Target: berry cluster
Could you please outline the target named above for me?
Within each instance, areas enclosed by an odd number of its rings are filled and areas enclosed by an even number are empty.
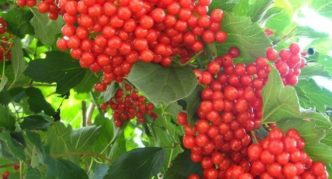
[[[40,4],[39,3],[38,8],[39,12],[44,13],[48,13],[49,18],[53,20],[56,20],[61,12],[60,13],[59,2],[62,1],[66,1],[64,0],[42,0]]]
[[[0,35],[4,34],[5,32],[6,34],[7,28],[7,23],[4,19],[0,17]]]
[[[82,67],[87,68],[95,72],[103,71],[103,77],[102,82],[96,85],[96,90],[103,91],[111,81],[121,82],[125,76],[129,73],[133,64],[138,61],[151,62],[160,64],[166,67],[172,63],[172,57],[179,56],[182,62],[185,62],[191,58],[194,53],[201,51],[206,43],[219,42],[224,42],[228,35],[220,29],[223,16],[223,11],[219,9],[215,9],[208,15],[208,7],[211,0],[197,0],[199,1],[185,0],[178,1],[170,0],[119,0],[115,1],[95,0],[84,0],[80,1],[72,0],[62,0],[60,3],[60,9],[63,13],[63,17],[65,24],[62,29],[63,38],[59,39],[57,43],[58,48],[62,50],[70,49],[72,57],[79,60]]]
[[[145,122],[145,115],[149,115],[152,119],[156,119],[157,117],[156,113],[153,112],[155,106],[151,103],[146,101],[145,97],[139,95],[130,85],[126,84],[124,89],[121,89],[121,88],[116,91],[115,95],[109,102],[105,103],[102,105],[102,109],[106,110],[108,106],[109,107],[113,110],[113,117],[115,121],[115,126],[119,127],[125,123],[127,121],[131,119],[137,118],[138,122],[143,123]]]
[[[248,149],[248,156],[251,163],[251,167],[250,172],[253,178],[256,176],[260,176],[260,178],[298,178],[307,179],[312,178],[323,179],[327,179],[328,177],[324,164],[317,162],[313,162],[311,158],[304,152],[304,142],[296,130],[292,129],[288,130],[286,134],[283,134],[281,130],[277,128],[273,128],[269,133],[268,137],[261,141],[257,144],[252,144]]]
[[[205,178],[232,178],[233,170],[237,171],[239,167],[249,170],[249,162],[247,158],[247,148],[251,142],[251,138],[248,132],[259,126],[260,121],[262,114],[262,102],[261,91],[267,80],[270,70],[267,58],[258,58],[255,63],[247,65],[241,64],[233,64],[233,58],[238,57],[239,53],[238,48],[231,48],[228,54],[217,58],[209,64],[206,71],[195,71],[200,83],[206,85],[205,89],[201,92],[201,102],[198,108],[197,114],[199,119],[193,127],[190,127],[186,121],[186,113],[179,113],[178,118],[178,122],[185,127],[185,134],[183,138],[183,143],[185,147],[191,150],[191,159],[195,162],[200,162],[203,169],[203,174]]]
[[[21,7],[26,7],[24,6],[31,7],[32,7],[36,5],[37,1],[38,0],[17,0],[17,5]]]
[[[9,61],[11,59],[11,55],[10,50],[12,46],[11,37],[11,35],[7,33],[7,23],[4,19],[0,17],[0,62],[6,60],[4,61]]]
[[[279,56],[277,51],[272,48],[268,48],[266,52],[266,54],[267,58],[271,61],[275,61],[275,65],[280,74],[285,85],[289,85],[294,86],[298,83],[298,77],[299,77],[301,73],[301,69],[305,66],[306,62],[305,58],[301,55],[300,48],[298,44],[294,43],[289,46],[289,49],[284,49],[279,52]]]
[[[55,20],[57,19],[60,13],[60,7],[59,9],[60,1],[63,2],[64,2],[67,0],[40,0],[42,1],[38,4],[38,9],[40,13],[48,13],[50,19]],[[35,0],[17,0],[17,5],[21,7],[26,7],[24,6],[31,7],[35,6],[37,5],[37,1]]]

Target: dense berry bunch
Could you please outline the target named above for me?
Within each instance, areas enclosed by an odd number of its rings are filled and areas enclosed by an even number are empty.
[[[3,19],[0,16],[0,62],[5,60],[6,61],[7,61],[11,59],[11,55],[10,50],[12,46],[11,37],[12,36],[8,33],[7,32],[7,22]]]
[[[113,111],[113,117],[115,121],[116,126],[120,127],[123,124],[129,120],[136,118],[137,118],[138,122],[143,123],[145,122],[145,116],[149,116],[153,119],[156,119],[157,117],[156,113],[153,112],[154,108],[154,105],[146,100],[145,97],[141,96],[129,85],[125,85],[125,89],[121,89],[121,88],[117,90],[114,97],[108,102],[103,104],[102,107],[104,110],[108,107],[110,107]]]
[[[290,85],[295,86],[298,82],[298,77],[300,76],[301,70],[305,66],[306,62],[305,58],[301,55],[300,48],[298,44],[292,43],[289,47],[289,49],[284,49],[279,52],[279,56],[277,51],[272,48],[267,49],[266,54],[267,58],[272,61],[275,61],[275,65],[280,74],[285,85]]]
[[[206,178],[231,178],[233,171],[239,167],[249,171],[249,164],[246,156],[247,148],[251,142],[251,138],[248,132],[259,126],[262,113],[262,101],[261,92],[263,87],[267,80],[270,69],[268,65],[268,60],[264,58],[258,58],[255,63],[247,65],[241,64],[233,64],[233,57],[239,56],[239,51],[235,48],[231,48],[228,54],[217,58],[209,64],[206,71],[200,71],[196,70],[196,74],[199,78],[199,82],[206,85],[205,89],[201,92],[201,101],[197,113],[199,119],[192,128],[186,123],[186,116],[183,112],[178,115],[178,122],[185,126],[185,135],[183,138],[183,143],[185,147],[191,150],[191,159],[195,162],[200,162],[204,170],[203,173]]]
[[[67,0],[40,0],[42,1],[38,4],[38,8],[39,12],[44,13],[48,13],[50,19],[55,20],[57,19],[60,13],[60,7],[59,9],[60,2],[64,2]],[[23,7],[25,6],[32,7],[37,5],[37,1],[35,0],[17,0],[17,2],[18,6]]]
[[[17,5],[21,7],[27,6],[28,7],[32,7],[36,5],[37,1],[38,0],[17,0]]]
[[[327,173],[325,167],[322,163],[317,162],[313,162],[311,158],[304,152],[304,142],[296,130],[292,129],[283,134],[280,129],[274,128],[270,132],[267,138],[261,141],[257,144],[252,144],[248,149],[248,153],[249,159],[251,163],[251,168],[250,173],[254,176],[258,176],[261,178],[289,178],[314,179],[312,178],[321,179],[328,179]]]
[[[39,3],[38,8],[39,12],[44,13],[48,13],[50,19],[55,20],[57,19],[60,13],[60,10],[59,5],[60,1],[66,1],[64,0],[43,0]]]
[[[6,34],[7,28],[7,23],[4,19],[0,17],[0,35],[4,34],[5,32]]]
[[[201,0],[197,1],[187,0],[176,1],[172,0],[119,0],[115,1],[97,0],[83,0],[79,1],[69,0],[61,0],[60,6],[65,24],[62,29],[63,38],[58,40],[57,45],[59,49],[64,50],[69,49],[72,57],[79,60],[82,67],[88,68],[95,72],[103,71],[103,81],[95,87],[102,92],[111,81],[121,82],[124,76],[128,74],[133,64],[138,61],[151,62],[160,64],[166,67],[172,63],[172,57],[179,56],[182,62],[186,62],[195,53],[201,51],[206,43],[219,42],[223,42],[227,39],[227,34],[220,30],[221,22],[223,18],[223,11],[219,9],[212,10],[208,15],[208,7],[211,0]]]

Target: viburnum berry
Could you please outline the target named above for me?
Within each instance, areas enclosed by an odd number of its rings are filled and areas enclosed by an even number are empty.
[[[135,62],[142,61],[148,63],[156,63],[166,67],[171,65],[176,56],[180,56],[180,63],[187,63],[195,53],[201,52],[206,44],[216,42],[223,43],[227,38],[227,33],[220,30],[221,25],[224,15],[222,9],[215,9],[209,13],[208,10],[211,1],[198,2],[183,0],[178,2],[172,1],[148,1],[144,0],[124,1],[119,2],[115,1],[103,1],[85,0],[81,1],[71,0],[43,0],[38,4],[40,12],[44,13],[49,12],[49,16],[55,19],[58,15],[62,15],[65,23],[62,29],[62,38],[58,40],[57,45],[59,49],[63,51],[69,49],[72,57],[79,60],[82,67],[88,68],[94,72],[102,72],[103,76],[112,76],[112,78],[102,78],[101,84],[107,85],[114,81],[121,82],[130,71]],[[205,73],[201,76],[207,85],[213,79]],[[211,70],[214,74],[218,73],[218,65],[211,65]],[[106,56],[110,60],[105,60]]]
[[[264,160],[269,163],[273,163],[275,159],[272,154],[268,153],[264,154],[260,150],[247,154],[247,148],[252,142],[249,132],[259,126],[262,115],[262,102],[261,91],[267,80],[270,70],[267,58],[259,58],[252,64],[245,65],[241,64],[235,65],[232,58],[240,55],[238,50],[235,47],[229,50],[229,54],[216,58],[209,63],[205,71],[197,70],[194,71],[200,83],[205,86],[201,94],[201,101],[198,107],[197,113],[198,121],[192,126],[183,122],[178,122],[185,127],[185,134],[183,138],[184,147],[191,151],[191,159],[195,162],[199,162],[203,169],[203,177],[208,178],[251,178],[255,177],[250,173],[250,164],[248,159],[248,155],[252,156],[255,155],[257,159],[260,159],[261,155],[265,156]],[[178,120],[186,118],[183,112],[178,114]],[[274,144],[277,148],[273,152],[280,153],[280,145]],[[262,165],[254,164],[259,170]]]
[[[284,49],[279,52],[279,53],[271,47],[267,49],[266,53],[266,57],[271,61],[275,61],[275,66],[279,72],[284,84],[287,85],[295,86],[298,82],[298,77],[299,77],[301,73],[301,69],[305,67],[306,61],[304,57],[301,53],[299,45],[295,43],[294,43],[289,46],[289,49]]]
[[[329,178],[325,167],[323,163],[317,162],[312,162],[312,160],[304,151],[304,145],[303,140],[295,129],[291,129],[284,133],[278,128],[273,128],[265,139],[261,141],[257,144],[253,144],[248,147],[248,156],[251,163],[252,163],[250,173],[254,176],[265,176],[287,178],[305,178],[310,175],[313,178]]]
[[[135,89],[128,84],[127,85],[126,83],[124,88],[119,88],[116,92],[113,98],[109,99],[111,100],[105,103],[100,107],[105,110],[109,107],[113,110],[113,117],[115,121],[115,125],[118,127],[122,126],[124,123],[132,119],[137,118],[138,122],[143,123],[146,121],[146,116],[150,116],[154,121],[157,117],[156,113],[153,112],[154,108],[154,105],[146,100],[145,97],[139,95]],[[185,122],[186,120],[187,119],[182,119],[179,121]],[[186,116],[181,116],[184,117]]]
[[[13,46],[12,41],[12,35],[8,33],[7,32],[7,23],[4,19],[0,17],[0,62],[3,61],[9,61],[11,58],[11,47]]]

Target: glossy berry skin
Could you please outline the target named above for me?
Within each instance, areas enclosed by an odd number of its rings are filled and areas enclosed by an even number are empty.
[[[328,177],[325,166],[321,162],[316,162],[312,163],[312,161],[304,151],[303,140],[295,129],[291,129],[284,134],[279,128],[273,128],[270,132],[267,138],[261,141],[257,144],[252,144],[248,149],[248,154],[250,162],[253,163],[251,170],[254,176],[266,176],[286,178],[306,178],[309,174],[315,178],[323,178],[327,179]],[[265,164],[260,166],[259,164]]]
[[[305,67],[306,61],[304,57],[301,53],[299,45],[295,43],[294,43],[290,45],[288,49],[284,49],[279,52],[279,54],[271,47],[266,50],[266,57],[271,61],[275,62],[275,66],[279,72],[285,86],[286,85],[294,86],[298,83],[298,79],[301,73],[301,69]]]
[[[49,13],[50,19],[56,19],[59,15],[63,16],[65,24],[62,29],[62,36],[57,43],[57,47],[62,51],[69,50],[72,57],[78,60],[83,68],[87,68],[94,72],[100,72],[103,76],[102,80],[95,87],[96,91],[101,92],[112,82],[122,82],[129,73],[133,65],[137,62],[154,63],[162,65],[164,67],[169,67],[178,55],[180,63],[187,63],[197,53],[201,52],[207,44],[215,42],[223,43],[227,38],[227,33],[220,29],[224,14],[222,10],[218,8],[208,13],[208,8],[211,2],[210,0],[201,0],[197,3],[193,1],[183,0],[176,2],[172,0],[152,1],[142,0],[126,1],[84,0],[80,1],[72,0],[41,0],[37,7],[41,13]],[[203,72],[202,78],[205,84],[209,84],[212,80],[212,75]],[[214,74],[219,72],[217,64],[210,67]],[[24,6],[24,3],[18,3]]]
[[[11,58],[11,47],[13,46],[12,39],[12,35],[7,32],[7,23],[4,19],[0,17],[0,62],[5,61],[9,61]]]
[[[247,65],[242,64],[238,65],[233,64],[233,58],[240,55],[237,48],[231,48],[228,54],[215,58],[207,65],[207,69],[203,71],[199,70],[194,71],[200,83],[204,88],[201,94],[201,100],[197,110],[197,115],[198,119],[195,124],[191,125],[184,122],[186,118],[182,112],[178,114],[178,123],[184,126],[185,130],[185,134],[183,138],[183,146],[191,151],[191,159],[195,162],[199,162],[203,169],[203,178],[224,178],[229,179],[242,177],[243,178],[251,178],[255,177],[250,173],[250,164],[247,156],[260,158],[262,150],[253,150],[248,154],[248,147],[251,143],[251,137],[249,132],[259,126],[262,108],[262,99],[260,93],[267,80],[269,71],[269,67],[266,59],[257,59],[255,63]],[[275,157],[270,155],[266,155],[266,160],[270,163],[275,162]],[[261,170],[260,165],[256,164],[257,170]]]
[[[128,121],[135,118],[137,119],[139,123],[143,123],[146,121],[145,116],[150,116],[151,119],[155,120],[158,116],[153,111],[155,106],[151,103],[146,101],[145,97],[139,95],[135,89],[128,84],[125,84],[125,85],[124,89],[118,89],[115,94],[113,98],[111,98],[111,100],[106,103],[102,104],[101,109],[106,110],[109,106],[113,111],[113,117],[115,121],[116,126],[119,127],[121,126]],[[179,120],[186,123],[186,119],[181,119]],[[186,117],[182,115],[180,115],[179,119],[180,118]]]

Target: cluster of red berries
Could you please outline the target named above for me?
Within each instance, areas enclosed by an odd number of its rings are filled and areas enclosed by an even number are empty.
[[[65,0],[40,0],[42,1],[38,4],[38,9],[40,13],[48,13],[50,19],[55,20],[57,19],[60,13],[60,7],[59,9],[60,1],[67,1]],[[32,7],[37,5],[37,1],[35,0],[17,0],[17,5],[21,7],[25,7],[26,6],[28,7]]]
[[[295,43],[294,43],[289,46],[289,49],[284,49],[279,52],[279,53],[275,50],[272,47],[267,49],[266,54],[267,58],[271,61],[275,62],[275,65],[280,74],[285,85],[289,85],[294,86],[298,83],[298,77],[299,77],[301,73],[301,69],[305,67],[306,61],[302,54],[301,53],[299,45]]]
[[[6,60],[4,61],[9,61],[11,59],[11,55],[10,50],[12,46],[11,37],[11,35],[7,33],[7,23],[4,19],[0,17],[0,62]]]
[[[146,100],[145,97],[139,95],[136,90],[131,87],[130,85],[126,84],[124,89],[121,89],[121,88],[116,91],[115,95],[111,100],[106,103],[102,104],[102,109],[105,110],[109,107],[113,110],[113,118],[115,121],[115,125],[118,127],[122,126],[123,124],[129,120],[136,118],[140,123],[144,123],[145,121],[145,115],[150,116],[154,121],[157,117],[156,113],[153,112],[154,108],[154,105]]]
[[[267,80],[270,70],[267,58],[258,58],[255,63],[247,65],[241,64],[233,64],[233,58],[239,57],[239,50],[236,48],[231,48],[228,54],[217,58],[210,62],[206,71],[202,71],[196,70],[195,73],[198,77],[200,83],[206,85],[205,89],[201,92],[201,102],[198,108],[197,114],[199,119],[193,127],[190,127],[186,120],[186,113],[179,113],[178,118],[178,122],[185,127],[185,134],[183,138],[183,143],[184,147],[191,150],[191,159],[195,162],[200,162],[203,169],[203,176],[206,178],[232,178],[227,176],[236,168],[240,167],[248,170],[250,165],[247,156],[247,149],[251,142],[250,132],[259,126],[262,115],[262,101],[261,92]]]
[[[288,130],[285,135],[281,130],[277,128],[273,128],[265,139],[261,141],[257,144],[252,144],[248,149],[248,155],[251,165],[250,174],[252,175],[251,178],[258,176],[265,179],[274,178],[284,178],[319,179],[327,179],[328,177],[324,164],[317,162],[313,162],[311,158],[304,152],[304,142],[296,130],[292,129]]]
[[[56,20],[61,12],[60,11],[59,4],[60,6],[60,1],[65,1],[63,0],[43,0],[39,3],[38,7],[38,11],[41,13],[48,13],[49,18],[53,20]]]
[[[19,7],[23,7],[27,6],[28,7],[32,7],[36,5],[37,1],[38,0],[17,0],[17,4]]]
[[[7,25],[8,25],[6,21],[2,18],[0,16],[0,35],[1,35],[7,32]]]
[[[223,42],[227,39],[227,34],[220,30],[223,17],[223,11],[219,9],[214,10],[208,15],[208,7],[211,2],[210,0],[200,0],[196,1],[188,0],[182,0],[178,1],[170,0],[119,0],[115,1],[97,0],[84,0],[80,1],[72,0],[61,0],[60,7],[65,24],[62,29],[63,38],[58,40],[57,45],[60,50],[70,49],[72,57],[79,60],[82,67],[88,68],[94,72],[103,72],[103,77],[102,82],[96,85],[96,91],[104,91],[107,85],[112,81],[121,82],[125,76],[129,73],[133,64],[138,61],[151,62],[160,64],[166,67],[172,63],[172,57],[180,56],[183,63],[191,58],[194,53],[201,51],[206,43],[219,42]]]

